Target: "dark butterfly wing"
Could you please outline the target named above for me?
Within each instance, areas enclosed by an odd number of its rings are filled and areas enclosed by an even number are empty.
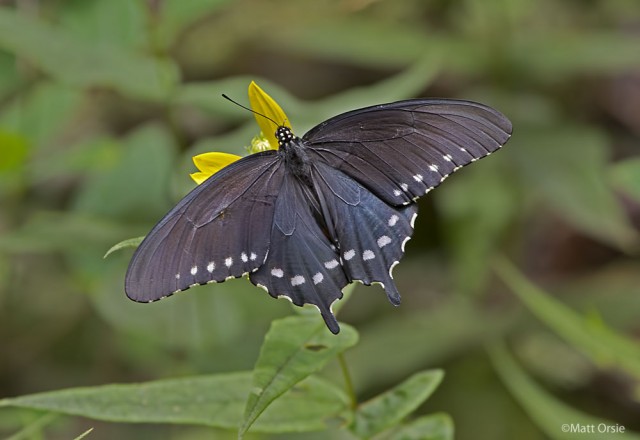
[[[314,213],[313,195],[304,192],[310,190],[292,175],[287,175],[284,179],[280,195],[276,203],[273,225],[270,236],[271,247],[264,265],[250,275],[250,280],[256,285],[265,289],[272,296],[289,298],[294,305],[313,304],[318,308],[329,329],[334,333],[338,333],[339,326],[331,311],[331,306],[334,301],[342,297],[341,289],[349,283],[342,267],[336,250],[322,229]]]
[[[211,282],[219,282],[251,272],[263,264],[269,249],[269,239],[275,204],[284,174],[282,162],[275,151],[268,151],[243,158],[220,171],[192,191],[158,223],[146,237],[136,251],[130,263],[125,282],[126,295],[133,300],[143,302],[154,301],[195,285]]]
[[[454,100],[427,100],[402,101],[370,107],[348,112],[330,119],[310,130],[303,138],[304,143],[319,159],[351,176],[387,203],[395,206],[409,203],[437,186],[450,174],[465,165],[489,154],[501,147],[509,139],[512,129],[510,121],[494,109],[474,102]]]
[[[324,164],[316,164],[317,176],[314,180],[329,235],[336,244],[339,251],[341,263],[349,281],[360,281],[364,284],[380,283],[385,290],[391,303],[399,306],[400,296],[393,281],[392,272],[394,266],[398,264],[404,252],[405,245],[413,233],[413,226],[418,213],[416,204],[398,208],[388,205],[347,175]]]
[[[415,205],[397,209],[386,204],[345,174],[321,163],[312,167],[313,190],[290,175],[285,177],[281,193],[276,204],[271,240],[271,247],[265,265],[250,275],[251,282],[266,289],[273,297],[285,296],[297,305],[310,304],[317,306],[329,329],[336,334],[340,329],[331,309],[331,304],[342,296],[342,288],[352,281],[360,281],[368,285],[378,281],[383,285],[391,302],[396,305],[400,303],[400,297],[392,279],[391,268],[400,261],[405,244],[410,237],[417,210]]]

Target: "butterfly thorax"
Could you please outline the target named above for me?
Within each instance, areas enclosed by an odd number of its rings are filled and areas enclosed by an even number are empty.
[[[286,169],[293,175],[309,187],[313,186],[312,185],[310,159],[300,138],[296,137],[288,127],[279,127],[276,132],[276,136],[278,140],[280,154],[283,156]]]

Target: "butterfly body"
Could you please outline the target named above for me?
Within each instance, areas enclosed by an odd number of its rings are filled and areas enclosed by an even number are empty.
[[[441,183],[447,176],[461,167],[493,152],[506,142],[511,132],[511,123],[497,111],[477,103],[451,100],[410,100],[360,109],[337,116],[315,127],[299,139],[287,127],[277,127],[278,149],[248,156],[221,170],[191,192],[154,227],[132,257],[125,283],[125,290],[131,299],[143,302],[154,301],[194,285],[218,282],[248,274],[251,282],[263,288],[273,297],[285,297],[296,305],[311,304],[317,307],[330,330],[337,334],[339,326],[331,310],[333,302],[342,297],[342,289],[353,281],[381,284],[392,304],[399,305],[400,297],[393,281],[392,270],[397,265],[412,234],[417,212],[415,200]]]

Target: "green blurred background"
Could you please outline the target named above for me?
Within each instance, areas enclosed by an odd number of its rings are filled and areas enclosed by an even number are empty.
[[[346,355],[360,399],[371,397],[420,369],[444,368],[446,380],[420,412],[446,411],[454,418],[457,439],[536,439],[548,436],[539,393],[576,411],[616,422],[640,433],[640,318],[640,262],[637,257],[640,213],[640,4],[637,0],[543,1],[513,0],[329,0],[306,2],[287,0],[15,0],[0,3],[0,398],[72,387],[251,369],[271,320],[293,313],[288,301],[275,301],[243,279],[199,288],[151,305],[134,304],[123,295],[123,280],[131,250],[101,258],[114,243],[143,234],[193,186],[191,156],[208,150],[243,154],[258,129],[253,116],[220,98],[221,92],[245,103],[247,86],[252,79],[280,103],[298,134],[344,110],[400,99],[435,96],[477,100],[499,109],[513,121],[515,135],[502,151],[452,176],[442,187],[421,200],[415,236],[395,274],[404,305],[392,308],[379,287],[358,287],[340,317],[360,331],[360,343]],[[37,433],[24,438],[72,438],[92,426],[91,439],[138,438],[177,439],[234,438],[235,434],[195,427],[114,424],[63,416],[48,426],[44,437]],[[549,312],[523,301],[523,281],[493,270],[496,255],[505,255],[560,308]],[[487,354],[485,343],[502,339],[535,390],[513,384],[498,359]],[[626,339],[628,351],[615,356],[588,347],[589,335],[580,340],[580,329]],[[33,411],[0,410],[0,434],[10,435],[40,416]],[[321,435],[258,436],[254,438],[334,438]],[[607,337],[597,342],[618,352]],[[341,379],[333,364],[326,376]]]

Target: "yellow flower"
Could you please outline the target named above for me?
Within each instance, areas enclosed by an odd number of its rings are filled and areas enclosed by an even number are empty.
[[[291,128],[288,119],[286,115],[279,105],[254,82],[252,80],[248,90],[250,105],[253,111],[267,117],[267,118],[254,113],[257,122],[261,130],[260,134],[252,139],[251,146],[247,148],[250,154],[278,148],[278,144],[275,134],[277,127],[273,120],[279,125],[285,126]],[[212,175],[241,158],[240,156],[232,154],[219,152],[208,152],[193,157],[193,162],[200,171],[189,175],[198,185],[206,180]]]

